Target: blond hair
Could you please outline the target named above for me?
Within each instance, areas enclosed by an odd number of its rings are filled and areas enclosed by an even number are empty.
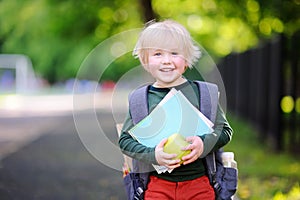
[[[187,62],[189,69],[197,62],[201,55],[199,47],[195,45],[189,33],[184,26],[172,20],[166,20],[159,22],[152,22],[154,21],[149,22],[141,33],[135,47],[133,51],[133,55],[138,58],[143,65],[148,63],[148,50],[151,49],[174,50],[175,48],[177,52],[184,56],[184,57]]]

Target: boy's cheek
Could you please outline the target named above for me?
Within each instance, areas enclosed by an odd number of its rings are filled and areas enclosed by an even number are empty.
[[[150,72],[150,68],[149,64],[143,64],[144,69],[148,72]]]

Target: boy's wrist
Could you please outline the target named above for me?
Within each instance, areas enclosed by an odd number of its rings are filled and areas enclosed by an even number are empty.
[[[158,164],[158,163],[156,159],[155,152],[155,148],[154,146],[153,151],[150,152],[150,160],[151,164],[159,165]]]

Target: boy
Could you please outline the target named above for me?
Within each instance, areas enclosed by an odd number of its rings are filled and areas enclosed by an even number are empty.
[[[175,160],[176,154],[168,154],[163,151],[164,144],[166,143],[167,139],[162,140],[155,148],[150,148],[139,143],[130,136],[127,132],[134,126],[130,111],[125,121],[119,141],[120,147],[123,153],[141,162],[165,166],[173,170],[170,174],[169,172],[158,174],[155,170],[150,172],[150,176],[146,191],[144,196],[145,200],[158,199],[200,199],[215,200],[214,191],[207,176],[203,158],[210,152],[220,148],[228,143],[231,139],[233,131],[227,121],[222,109],[218,106],[216,120],[214,126],[214,134],[187,137],[186,139],[190,144],[183,150],[191,150],[190,154],[183,157],[183,164],[180,164],[180,160]],[[199,48],[194,44],[188,31],[181,25],[175,21],[165,20],[166,21],[152,23],[145,28],[141,33],[133,53],[139,59],[145,70],[151,74],[156,81],[148,88],[148,106],[150,113],[170,90],[174,88],[181,91],[195,107],[199,109],[199,90],[195,82],[185,79],[182,75],[188,67],[192,67],[199,58],[201,54]]]

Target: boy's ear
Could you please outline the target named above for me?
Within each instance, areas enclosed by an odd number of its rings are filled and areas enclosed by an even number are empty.
[[[185,59],[185,66],[184,70],[186,71],[189,67],[188,63]]]

